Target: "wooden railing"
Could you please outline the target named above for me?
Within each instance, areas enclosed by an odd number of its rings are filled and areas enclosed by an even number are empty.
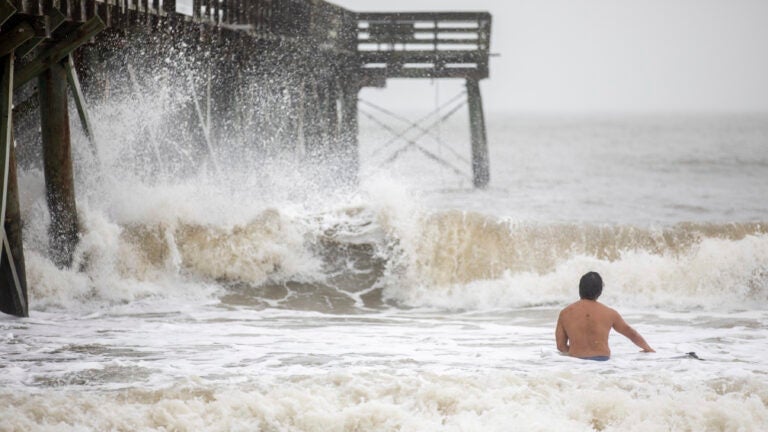
[[[191,19],[195,21],[214,24],[253,32],[259,34],[290,35],[299,35],[306,32],[311,5],[308,0],[193,0]]]
[[[417,13],[358,13],[358,41],[361,47],[376,45],[376,50],[416,50],[425,51],[466,50],[489,51],[491,17],[489,13],[448,12],[421,12]]]
[[[488,77],[488,63],[490,52],[491,15],[485,12],[436,12],[432,13],[358,13],[357,38],[357,46],[363,70],[375,75],[381,75],[389,77],[464,77],[470,75],[480,78]]]
[[[67,21],[84,22],[98,15],[110,27],[120,27],[130,24],[144,22],[150,23],[155,22],[154,18],[165,17],[201,23],[250,33],[260,36],[290,37],[317,36],[322,40],[330,36],[332,40],[336,35],[347,34],[340,28],[332,30],[343,21],[345,26],[354,30],[353,13],[323,1],[301,0],[192,0],[191,15],[177,13],[177,0],[10,0],[17,13],[36,16],[45,16],[55,9],[61,12]]]
[[[176,0],[12,0],[13,5],[17,8],[17,13],[42,16],[47,15],[51,9],[57,9],[63,13],[68,20],[75,21],[86,21],[97,14],[105,20],[121,15],[141,15],[164,16],[175,12]]]
[[[357,14],[325,1],[303,0],[193,0],[188,14],[177,13],[177,0],[8,0],[16,9],[16,13],[42,17],[51,15],[54,10],[59,11],[67,22],[85,22],[97,15],[109,27],[119,28],[140,23],[152,24],[165,17],[183,21],[200,23],[226,29],[248,33],[258,37],[307,38],[319,45],[332,45],[333,49],[355,52]]]

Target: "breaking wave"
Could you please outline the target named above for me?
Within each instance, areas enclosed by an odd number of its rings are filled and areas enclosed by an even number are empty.
[[[28,253],[33,306],[69,306],[86,301],[129,302],[143,297],[214,296],[229,304],[331,311],[342,311],[386,307],[434,307],[454,309],[512,308],[561,303],[573,298],[579,275],[591,269],[602,273],[606,282],[605,298],[620,304],[646,306],[740,307],[768,300],[768,226],[757,223],[703,224],[685,223],[658,228],[517,222],[475,213],[452,211],[428,211],[407,206],[377,205],[367,203],[320,212],[291,212],[266,207],[244,222],[230,225],[167,218],[119,224],[97,211],[86,212],[84,233],[76,259],[76,272],[56,269],[39,250]]]

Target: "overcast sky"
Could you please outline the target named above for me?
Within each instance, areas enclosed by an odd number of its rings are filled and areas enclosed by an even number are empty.
[[[501,56],[492,59],[491,78],[481,83],[486,110],[569,113],[614,112],[768,112],[768,0],[402,0],[332,0],[332,2],[356,11],[420,10],[425,11],[454,10],[484,10],[493,13],[492,51]],[[364,90],[362,97],[393,106],[434,105],[436,97],[445,100],[461,88],[457,82],[436,84],[424,80],[416,82],[390,82],[386,90]]]

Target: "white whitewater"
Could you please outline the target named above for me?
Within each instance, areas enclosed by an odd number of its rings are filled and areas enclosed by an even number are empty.
[[[82,169],[77,177],[83,233],[74,270],[58,270],[46,256],[47,219],[41,173],[30,167],[20,178],[31,305],[30,319],[0,316],[0,431],[206,430],[219,431],[591,431],[755,431],[768,429],[768,311],[768,199],[768,117],[527,118],[518,116],[489,116],[493,182],[487,191],[471,190],[469,178],[461,179],[411,152],[383,173],[369,156],[379,131],[363,123],[363,175],[359,187],[330,193],[320,171],[285,159],[261,163],[240,144],[218,155],[224,173],[176,171],[176,177],[154,179],[150,150],[134,121],[134,104],[103,106],[95,113],[106,175],[97,177]],[[560,356],[554,347],[554,325],[559,309],[576,299],[578,278],[590,269],[600,272],[607,283],[601,300],[621,311],[658,352],[645,355],[621,336],[612,336],[613,359],[599,364]],[[457,122],[443,132],[456,152],[468,153],[465,123]],[[91,163],[83,140],[77,151],[80,167]],[[184,163],[177,145],[164,163]],[[685,356],[693,350],[702,360]]]

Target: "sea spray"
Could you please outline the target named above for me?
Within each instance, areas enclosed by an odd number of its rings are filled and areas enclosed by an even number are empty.
[[[205,178],[200,189],[186,183],[138,187],[145,199],[130,198],[136,205],[101,210],[95,198],[83,205],[83,235],[75,264],[94,285],[110,286],[109,295],[95,296],[108,301],[128,301],[148,295],[173,295],[174,290],[162,290],[163,281],[185,280],[193,284],[221,283],[255,290],[253,303],[259,303],[259,289],[288,284],[302,284],[302,291],[317,291],[316,301],[327,296],[330,289],[346,308],[350,297],[360,307],[378,305],[387,300],[391,306],[427,306],[454,309],[479,309],[550,304],[571,299],[573,283],[586,268],[602,272],[607,281],[606,297],[623,304],[686,307],[747,307],[766,299],[766,262],[768,255],[768,240],[763,223],[702,224],[684,223],[658,229],[633,226],[518,222],[479,213],[428,209],[417,204],[412,193],[388,177],[364,184],[355,194],[340,193],[314,205],[287,206],[281,211],[256,203],[242,205],[228,201],[246,191],[213,185]],[[46,221],[44,207],[32,205],[28,230],[41,240]],[[115,287],[137,281],[159,286],[141,293]],[[215,198],[197,205],[191,204],[191,198],[199,191]],[[30,243],[40,258],[45,256],[42,240]],[[43,286],[48,286],[33,264],[30,271]],[[377,294],[366,301],[359,298],[361,292]],[[85,288],[73,289],[81,298]],[[312,308],[311,301],[302,308]]]

